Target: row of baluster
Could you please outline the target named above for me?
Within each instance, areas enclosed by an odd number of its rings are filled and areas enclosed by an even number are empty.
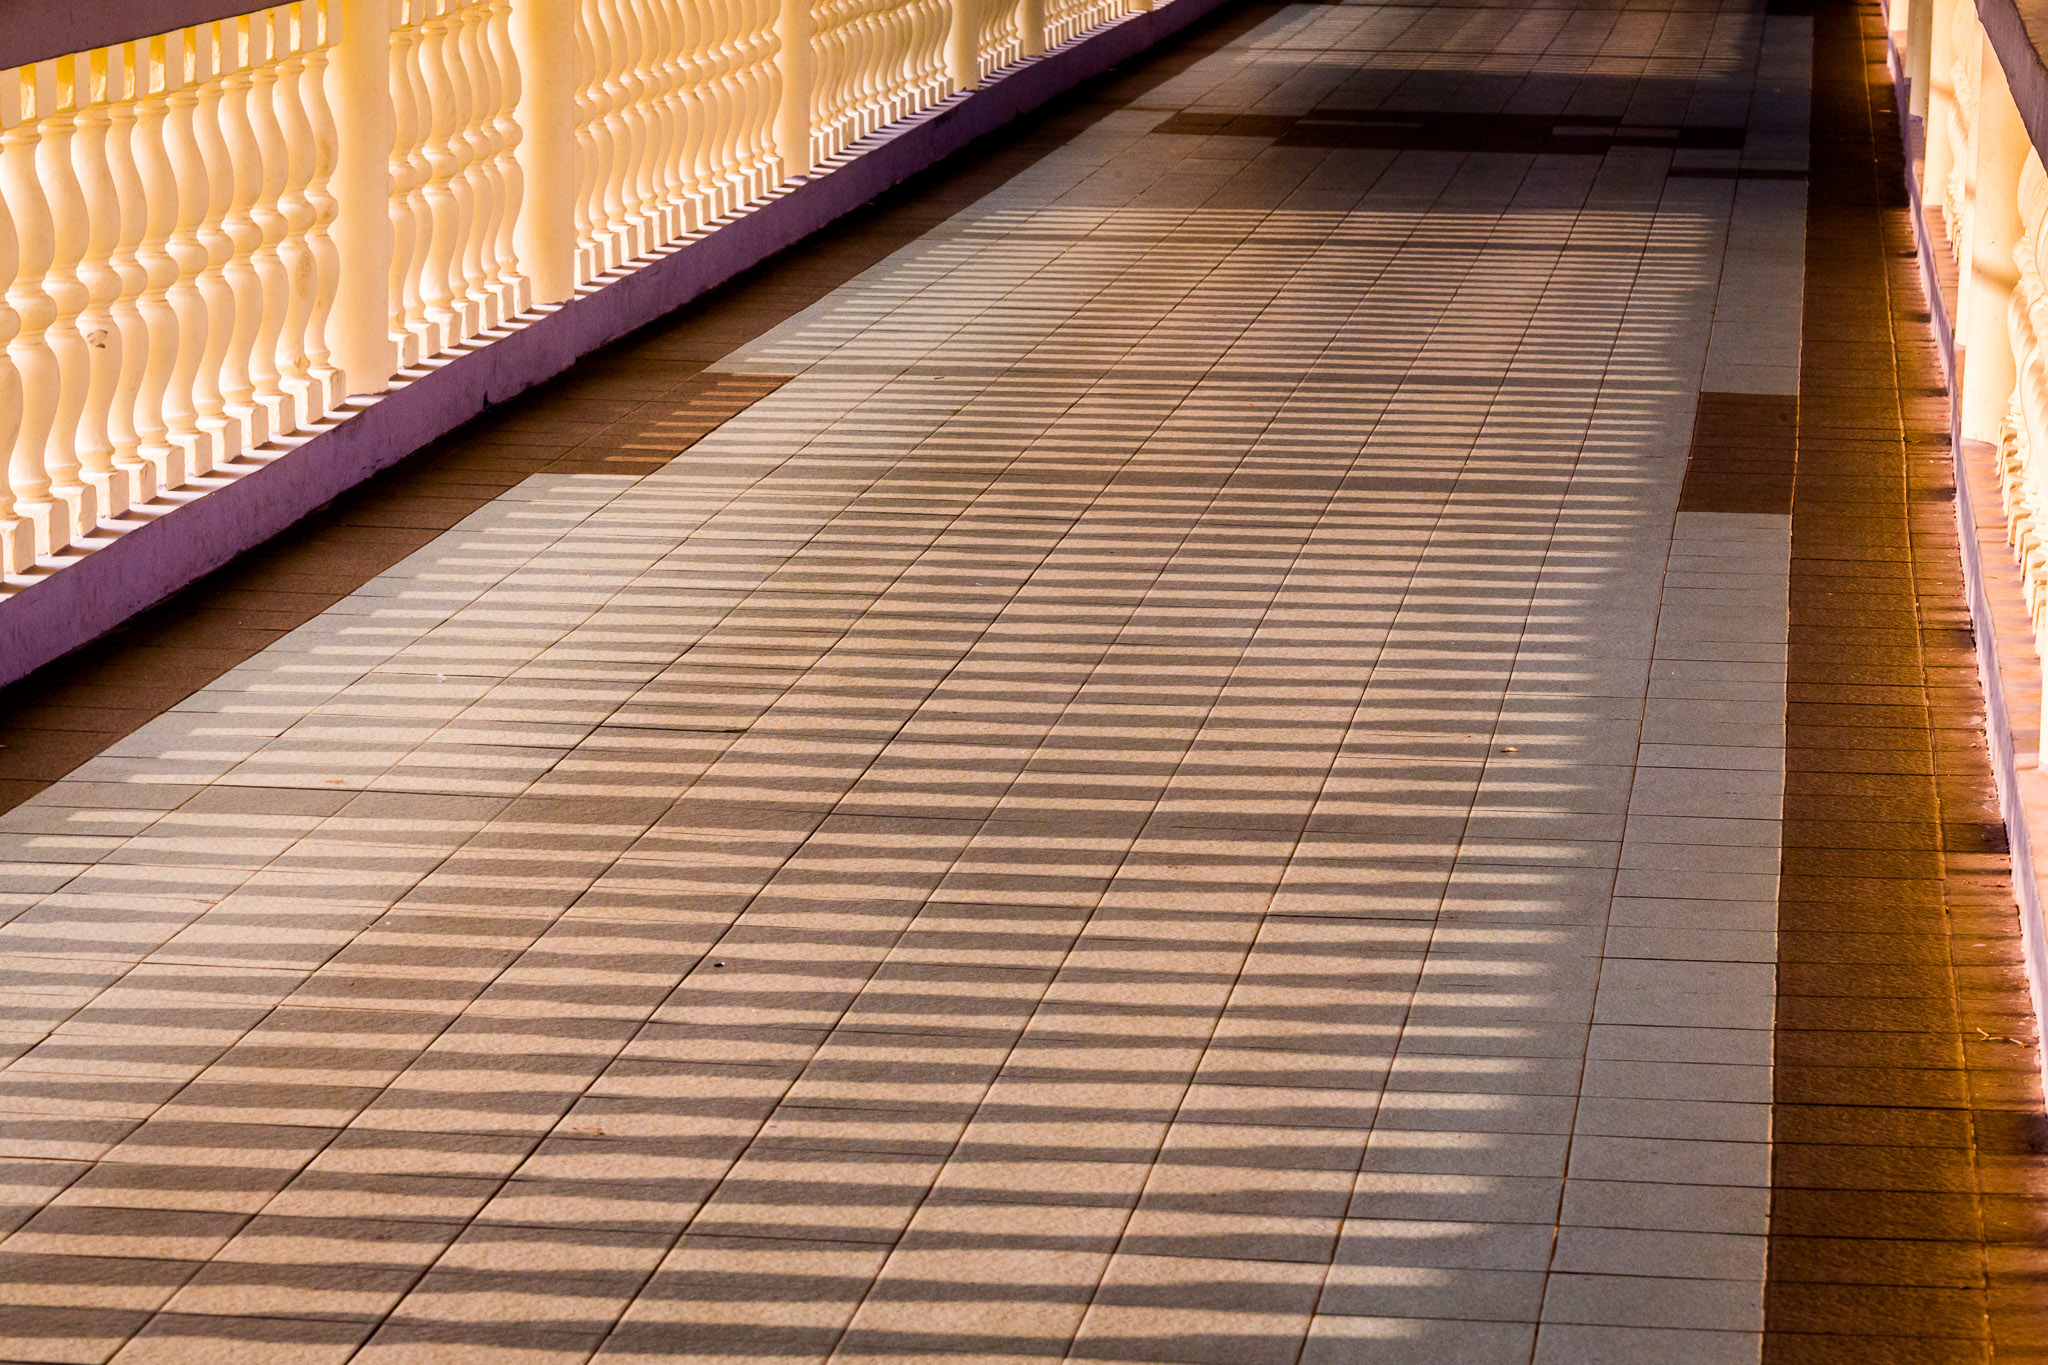
[[[407,367],[488,331],[526,307],[527,297],[513,238],[524,187],[516,151],[522,133],[514,117],[520,85],[509,34],[511,0],[398,0],[392,30],[390,87],[396,135],[390,160],[392,253],[389,277],[392,334],[400,339],[399,364]]]
[[[2048,462],[2048,172],[2025,136],[1996,54],[1988,41],[1973,0],[1910,0],[1929,7],[1923,41],[1930,42],[1923,195],[1958,270],[1953,322],[1956,345],[1970,354],[1958,405],[1963,437],[1994,445],[2002,509],[2038,645],[2048,645]]]
[[[91,537],[101,521],[218,469],[245,450],[325,414],[339,386],[325,346],[325,313],[332,300],[334,202],[325,189],[333,138],[321,92],[325,47],[322,7],[309,2],[0,74],[0,279],[8,280],[0,322],[8,363],[0,368],[0,447],[10,454],[0,495],[0,531],[9,572]]]
[[[576,148],[580,179],[575,198],[579,280],[589,280],[757,199],[780,181],[780,163],[773,142],[773,121],[782,96],[774,0],[586,0],[577,15],[575,36],[582,73],[577,92]]]
[[[348,396],[384,390],[394,374],[491,338],[511,319],[733,214],[878,130],[1041,48],[1143,7],[1148,0],[572,0],[565,10],[533,0],[373,0],[377,48],[344,35],[341,0],[295,0],[252,14],[0,72],[0,573],[14,575],[76,546],[162,493],[241,473],[248,452],[329,418]],[[535,107],[521,61],[545,64],[533,34],[556,22],[569,83],[555,104]],[[375,157],[371,194],[342,194],[341,144]],[[569,167],[551,193],[532,184],[549,137]],[[379,222],[378,255],[353,249],[365,211]],[[355,118],[364,97],[387,103],[381,123]],[[555,237],[534,225],[559,212]]]
[[[942,100],[950,91],[944,51],[952,14],[947,0],[823,0],[813,7],[812,51],[816,110],[812,126],[812,158],[824,162],[874,131]]]

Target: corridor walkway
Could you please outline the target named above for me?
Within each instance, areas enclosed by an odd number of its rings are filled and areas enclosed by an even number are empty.
[[[0,1358],[23,1361],[806,1361],[1517,1362],[2042,1359],[2036,1083],[1984,764],[1962,727],[1974,694],[1934,499],[1905,499],[1905,455],[1890,557],[1841,549],[1859,581],[1905,572],[1909,643],[1879,657],[1794,562],[1793,432],[1847,420],[1864,448],[1900,451],[1930,382],[1893,210],[1879,223],[1889,92],[1848,7],[1346,3],[1244,9],[1201,43],[1131,73],[916,238],[844,283],[758,287],[787,320],[718,334],[686,318],[596,359],[442,453],[477,510],[1,816]],[[1817,23],[1847,181],[1862,218],[1810,218],[1807,139]],[[1827,911],[1825,952],[1780,963],[1781,868]],[[1841,317],[1885,349],[1863,395],[1815,397],[1816,364],[1842,364]],[[1839,878],[1886,877],[1886,898],[1932,897],[1934,929],[1866,923]],[[1872,850],[1925,849],[1932,873],[1799,858],[1846,820]],[[1799,708],[1849,699],[1891,731],[1896,771]],[[1872,985],[1847,967],[1874,940],[1929,968]],[[1816,221],[1834,301],[1800,353]],[[1842,1000],[1855,1023],[1789,1023],[1790,992]],[[1817,674],[1793,677],[1795,809],[1788,811],[1788,650]],[[1848,659],[1911,676],[1817,677]],[[1841,639],[1787,639],[1817,614]],[[1909,475],[1939,489],[1938,447]]]

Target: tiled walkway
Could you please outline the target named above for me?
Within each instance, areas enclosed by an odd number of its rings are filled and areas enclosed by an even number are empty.
[[[1320,3],[1254,10],[1227,46],[1125,83],[1126,99],[927,234],[686,381],[671,341],[652,334],[471,438],[463,460],[545,448],[546,467],[0,819],[5,1076],[0,1076],[0,1358],[29,1361],[604,1361],[1755,1362],[1764,1348],[1774,1099],[1787,1106],[1778,961],[1793,518],[1789,466],[1769,467],[1800,406],[1811,19],[1743,6],[1533,8]],[[1781,1359],[1982,1359],[1980,1328],[1942,1329],[1941,1355],[1772,1352]]]

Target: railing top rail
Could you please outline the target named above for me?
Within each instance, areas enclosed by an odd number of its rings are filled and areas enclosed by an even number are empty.
[[[0,71],[46,59],[163,34],[186,27],[236,17],[269,8],[278,0],[75,0],[0,0]]]
[[[2015,104],[2033,146],[2048,160],[2048,54],[2048,4],[2040,0],[1976,0],[1979,21],[2006,77]]]

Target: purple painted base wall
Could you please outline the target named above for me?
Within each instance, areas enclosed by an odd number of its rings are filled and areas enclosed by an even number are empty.
[[[1075,86],[1131,58],[1218,9],[1226,0],[1173,0],[1002,72],[981,86],[887,131],[845,163],[791,186],[718,230],[414,379],[255,471],[143,524],[0,600],[0,686],[13,681],[89,642],[287,528],[338,495],[510,397],[565,370],[583,356],[648,324],[817,231],[891,187]]]

